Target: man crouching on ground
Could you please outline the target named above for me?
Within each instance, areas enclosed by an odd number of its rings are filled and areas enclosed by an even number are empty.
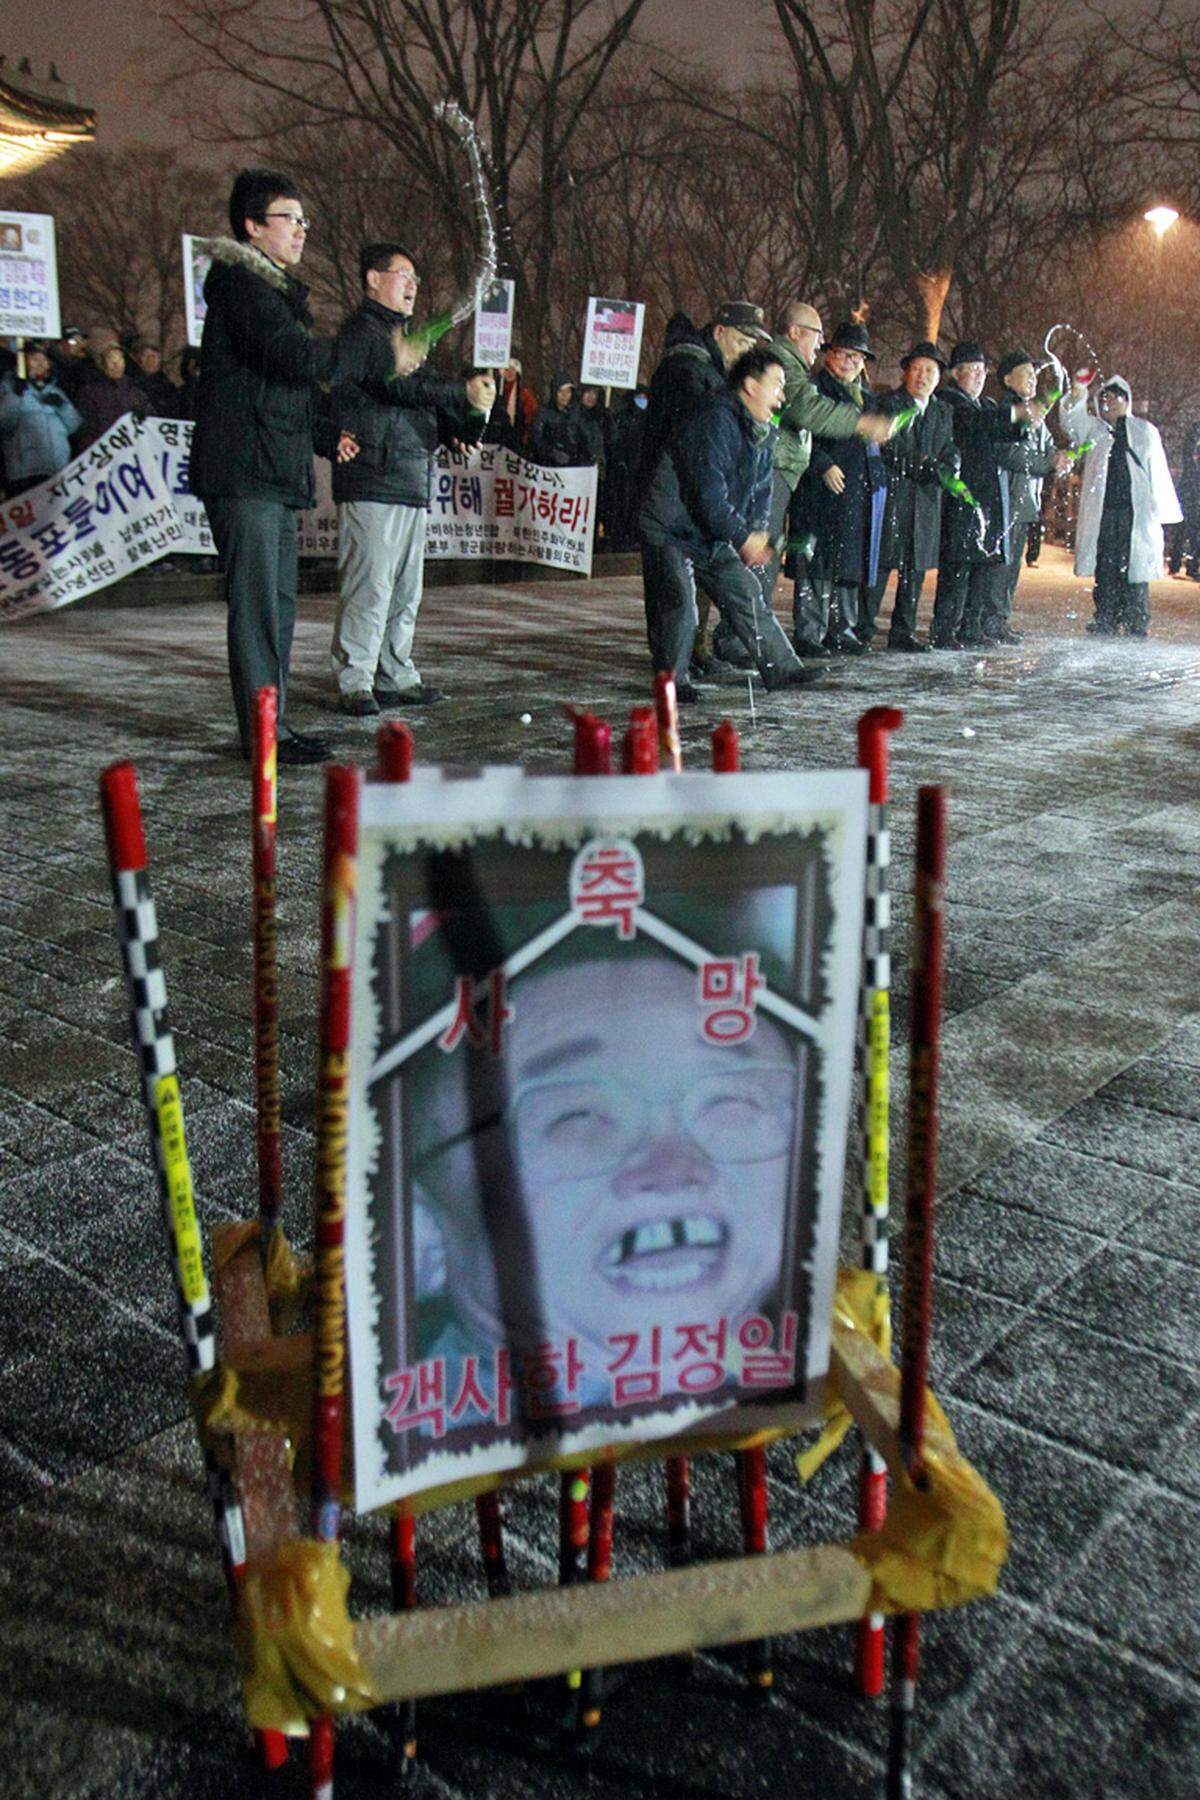
[[[682,419],[657,461],[639,520],[647,618],[655,669],[673,672],[680,702],[696,701],[702,692],[687,677],[697,626],[696,581],[701,578],[727,625],[743,645],[769,690],[806,684],[822,672],[804,670],[766,600],[762,574],[772,559],[767,527],[772,491],[773,417],[784,396],[784,372],[777,353],[758,344],[739,357],[729,371],[725,388],[712,394]]]
[[[456,380],[422,369],[399,380],[392,375],[391,340],[397,326],[407,329],[420,283],[412,258],[398,242],[366,244],[359,257],[364,300],[338,333],[340,376],[329,403],[335,432],[352,434],[359,452],[352,462],[333,461],[333,496],[338,505],[340,602],[330,651],[342,712],[369,718],[385,707],[427,704],[447,696],[422,681],[411,654],[422,592],[425,538],[434,452],[439,442],[439,425],[463,445],[481,437],[495,398],[494,380],[487,372]]]

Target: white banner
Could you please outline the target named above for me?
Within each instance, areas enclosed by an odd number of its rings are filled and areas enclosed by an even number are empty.
[[[190,490],[189,477],[190,452],[193,425],[191,421],[151,418],[144,421],[144,429],[154,447],[163,481],[169,492],[182,533],[181,541],[173,546],[173,553],[215,555],[215,546],[204,505]]]
[[[184,534],[163,468],[161,442],[152,427],[127,414],[57,475],[0,507],[0,621],[9,621],[67,605],[184,546]]]
[[[515,281],[499,277],[482,297],[475,318],[473,363],[476,367],[501,369],[507,366],[511,354],[514,308]]]
[[[468,455],[442,448],[436,455],[426,543],[426,558],[483,558],[531,562],[591,575],[595,521],[597,469],[593,468],[547,469],[499,446],[485,445]],[[329,463],[317,460],[317,506],[301,516],[300,554],[313,557],[337,557],[337,510],[332,500]]]
[[[629,300],[589,297],[581,376],[582,384],[631,389],[637,386],[645,305]]]
[[[61,333],[56,260],[55,226],[53,216],[0,210],[0,336],[59,338]]]
[[[200,347],[206,310],[204,283],[213,259],[207,249],[207,239],[187,234],[182,236],[183,278],[187,338],[188,346]]]

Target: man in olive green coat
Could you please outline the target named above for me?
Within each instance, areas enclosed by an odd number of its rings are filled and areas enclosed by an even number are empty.
[[[774,475],[768,531],[776,553],[765,571],[764,584],[768,596],[772,596],[783,557],[786,515],[796,486],[809,465],[813,435],[836,439],[856,436],[880,444],[888,439],[890,421],[820,394],[811,373],[824,332],[817,309],[803,301],[792,301],[785,307],[772,346],[785,370],[785,394],[774,455]],[[811,592],[806,558],[798,553],[794,608],[794,638],[800,655],[830,655],[804,627],[814,606],[804,602]]]

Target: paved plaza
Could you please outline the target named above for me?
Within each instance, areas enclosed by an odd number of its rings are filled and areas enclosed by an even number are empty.
[[[1200,1790],[1200,990],[1200,585],[1156,583],[1147,642],[1086,637],[1090,597],[1051,547],[1017,599],[1023,644],[977,657],[876,655],[837,665],[818,688],[769,697],[730,687],[684,712],[685,759],[699,766],[716,720],[736,719],[746,768],[832,768],[854,761],[854,721],[869,704],[898,703],[907,721],[893,741],[897,1113],[902,1113],[914,796],[919,783],[947,784],[950,834],[934,1385],[965,1448],[1004,1501],[1013,1543],[998,1599],[928,1620],[918,1716],[917,1793],[931,1800],[1189,1800]],[[240,1714],[226,1603],[190,1420],[112,923],[96,792],[99,769],[128,754],[139,771],[194,1173],[204,1222],[250,1214],[254,1205],[247,779],[234,753],[221,606],[183,581],[148,606],[138,584],[0,634],[4,787],[0,791],[0,1632],[4,1672],[0,1788],[9,1796],[231,1797],[261,1791]],[[772,1696],[752,1696],[733,1651],[629,1670],[614,1684],[601,1740],[584,1760],[560,1746],[543,1696],[466,1696],[421,1707],[420,1758],[405,1790],[425,1800],[881,1795],[886,1711],[850,1692],[848,1631],[837,1628],[780,1643]],[[560,701],[585,702],[618,725],[649,687],[637,578],[431,589],[417,634],[422,672],[452,697],[413,720],[421,760],[564,767],[570,744]],[[312,1171],[321,771],[284,769],[280,789],[280,931],[287,1227],[306,1246]],[[852,1532],[857,1455],[848,1447],[801,1492],[787,1446],[770,1460],[773,1542],[819,1541]],[[373,728],[333,712],[327,665],[333,598],[303,600],[290,708],[297,726],[327,731],[345,758],[370,760]],[[457,1507],[417,1524],[422,1602],[483,1593],[472,1514]],[[554,1580],[557,1485],[545,1479],[516,1490],[508,1505],[510,1563],[522,1587]],[[659,1566],[666,1537],[660,1475],[620,1475],[615,1573]],[[384,1795],[395,1785],[396,1720],[383,1712],[341,1730],[339,1796]],[[738,1549],[737,1507],[729,1458],[697,1467],[694,1532],[701,1557]],[[389,1605],[384,1527],[374,1519],[351,1530],[356,1609]],[[264,1791],[304,1794],[301,1759]]]

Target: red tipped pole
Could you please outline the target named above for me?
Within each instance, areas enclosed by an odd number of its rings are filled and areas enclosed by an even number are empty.
[[[407,782],[411,777],[413,758],[413,738],[409,727],[401,721],[389,721],[379,729],[376,739],[379,778],[386,782]]]
[[[135,770],[131,762],[120,762],[103,771],[100,788],[117,929],[128,990],[132,1043],[137,1058],[173,1278],[189,1381],[214,1369],[216,1358],[215,1329],[194,1199],[173,1039],[168,1023],[165,975],[160,965],[157,928]],[[207,1492],[213,1508],[223,1567],[235,1612],[238,1587],[245,1574],[245,1541],[241,1505],[232,1482],[209,1450],[203,1451]],[[269,1770],[287,1761],[285,1734],[271,1730],[255,1732],[261,1758]]]
[[[321,1542],[337,1542],[340,1531],[341,1458],[345,1387],[346,1337],[344,1246],[348,1067],[359,777],[353,769],[335,766],[326,771],[322,894],[318,1101],[318,1138],[315,1207],[314,1410],[310,1532]],[[334,1723],[328,1714],[311,1723],[309,1771],[312,1800],[331,1800],[333,1785]]]
[[[574,730],[574,745],[573,772],[577,775],[606,775],[612,773],[612,731],[608,722],[587,711],[570,709]]]
[[[736,1463],[744,1555],[764,1554],[767,1549],[768,1500],[765,1450],[760,1446],[737,1453]],[[713,730],[711,745],[713,772],[731,773],[740,771],[740,748],[737,730],[731,721],[725,719]],[[747,1644],[747,1669],[753,1685],[764,1690],[773,1685],[772,1648],[771,1639],[760,1639]]]
[[[393,1611],[397,1612],[413,1610],[417,1605],[416,1591],[415,1523],[411,1511],[402,1503],[392,1514],[390,1570]],[[416,1702],[410,1698],[401,1704],[401,1752],[404,1765],[410,1765],[416,1757]]]
[[[506,1562],[503,1533],[503,1512],[498,1492],[478,1494],[475,1503],[485,1578],[489,1598],[502,1598],[512,1593],[512,1584]]]
[[[913,978],[902,1341],[900,1428],[901,1449],[910,1478],[918,1487],[924,1482],[924,1445],[928,1367],[932,1315],[933,1259],[936,1171],[937,1091],[943,975],[945,839],[945,793],[940,787],[923,787],[918,792],[915,900],[913,928]],[[919,1614],[904,1614],[898,1619],[895,1637],[886,1792],[888,1800],[906,1800],[911,1792],[909,1749],[919,1667]]]
[[[590,1582],[607,1582],[611,1573],[615,1493],[615,1463],[607,1461],[594,1466],[591,1473],[591,1501],[587,1553],[587,1574]],[[586,1732],[596,1731],[601,1723],[604,1679],[602,1668],[590,1668],[582,1672],[580,1703],[580,1726]]]
[[[740,772],[740,744],[737,728],[731,720],[727,719],[720,722],[714,729],[712,735],[712,767],[715,772]]]
[[[864,1152],[860,1237],[862,1266],[875,1275],[875,1308],[882,1319],[888,1315],[890,971],[890,838],[888,823],[890,733],[903,725],[903,713],[895,707],[871,707],[857,722],[858,765],[868,771],[868,812],[863,971],[860,1009],[861,1129]],[[873,1612],[858,1622],[853,1676],[860,1694],[876,1698],[884,1688],[885,1631],[883,1614]],[[872,1446],[865,1445],[860,1466],[858,1516],[861,1530],[878,1530],[883,1526],[887,1507],[887,1466]]]
[[[624,774],[641,775],[657,773],[659,765],[659,754],[656,713],[650,706],[638,706],[631,709],[623,746],[622,769]]]
[[[256,1125],[262,1255],[267,1257],[270,1237],[278,1222],[282,1203],[280,1073],[279,1066],[279,999],[276,908],[277,732],[277,690],[268,686],[257,690],[254,707],[252,781],[254,1029],[256,1088]]]
[[[683,768],[676,683],[672,672],[660,671],[654,675],[655,709],[659,750],[668,767],[675,772],[680,772]]]

